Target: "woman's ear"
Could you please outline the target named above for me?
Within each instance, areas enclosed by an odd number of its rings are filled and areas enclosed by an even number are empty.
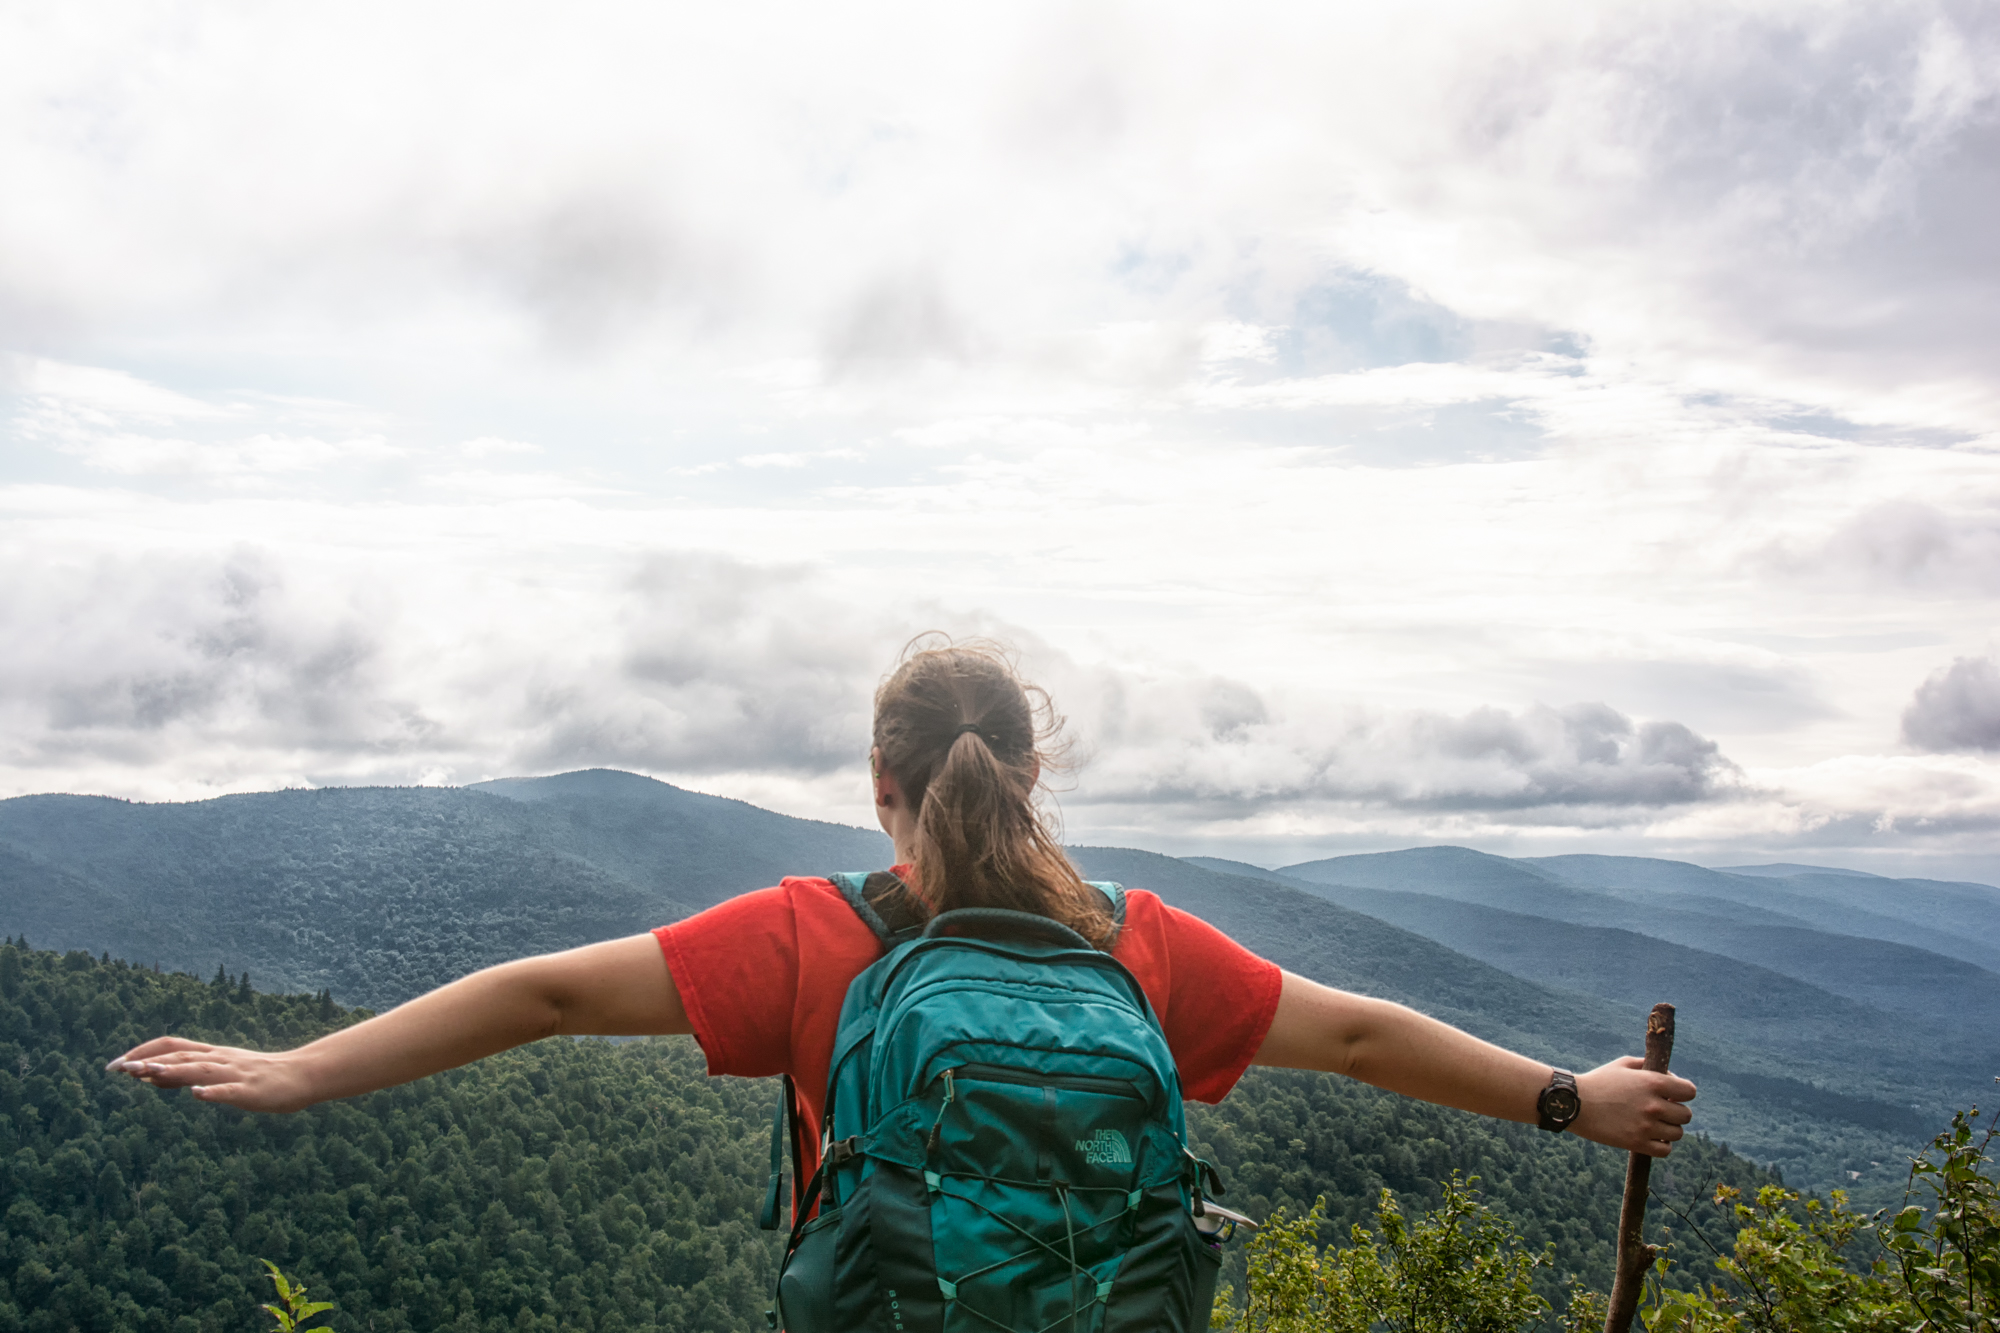
[[[880,746],[870,749],[870,768],[874,800],[877,807],[885,810],[893,807],[900,795],[896,781],[884,770]]]

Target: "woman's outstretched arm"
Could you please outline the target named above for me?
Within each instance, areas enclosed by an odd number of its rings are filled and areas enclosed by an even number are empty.
[[[1550,1080],[1551,1066],[1502,1049],[1395,1003],[1349,994],[1286,972],[1278,1010],[1254,1063],[1335,1072],[1416,1098],[1498,1118],[1535,1124],[1537,1097]],[[1644,1072],[1639,1057],[1625,1057],[1576,1076],[1582,1109],[1569,1129],[1587,1139],[1654,1156],[1667,1156],[1693,1116],[1684,1103],[1697,1095],[1695,1085],[1677,1076]]]
[[[548,1036],[681,1034],[692,1031],[657,939],[647,934],[507,963],[472,974],[383,1014],[290,1051],[263,1053],[163,1036],[136,1047],[108,1065],[161,1088],[192,1087],[194,1097],[260,1111],[285,1112],[410,1081]]]

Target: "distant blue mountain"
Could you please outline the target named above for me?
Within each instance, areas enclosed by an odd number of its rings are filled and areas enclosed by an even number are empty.
[[[1455,846],[1317,860],[1272,871],[1199,857],[1198,865],[1293,885],[1424,936],[1524,979],[1576,990],[1627,1006],[1666,998],[1679,1005],[1687,1031],[1707,1031],[1772,1059],[1843,1072],[1851,1088],[1882,1102],[1969,1099],[2000,1069],[2000,975],[1983,964],[2000,960],[1990,943],[2000,925],[2000,893],[1984,886],[1828,874],[1816,867],[1785,874],[1738,875],[1660,859],[1579,855],[1515,860]]]
[[[1741,875],[1678,862],[1645,858],[1571,855],[1528,860],[1570,882],[1629,897],[1670,892],[1774,911],[1805,927],[1908,944],[1991,968],[2000,967],[2000,890],[1984,885],[1886,877],[1805,867],[1793,875]]]
[[[1575,856],[1514,860],[1462,848],[1440,847],[1320,860],[1279,871],[1290,881],[1426,894],[1576,925],[1621,928],[1765,968],[1862,1003],[1929,1020],[1973,1034],[2000,1030],[2000,943],[1990,947],[1983,935],[2000,933],[2000,894],[1986,919],[1966,895],[1940,893],[1929,882],[1809,876],[1776,879],[1733,876],[1684,863],[1631,857]],[[1912,921],[1956,912],[1956,934]],[[1868,886],[1861,900],[1880,910],[1866,910],[1856,902],[1852,885]]]
[[[1767,863],[1769,864],[1723,867],[1717,868],[1720,872],[1741,875],[1779,877],[1788,877],[1793,875],[1818,873],[1851,876],[1861,878],[1881,878],[1869,872],[1832,867],[1827,867],[1790,863]]]

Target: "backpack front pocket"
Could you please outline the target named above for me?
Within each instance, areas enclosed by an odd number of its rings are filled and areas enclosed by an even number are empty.
[[[970,1062],[941,1074],[923,1104],[937,1107],[925,1143],[923,1174],[936,1267],[946,1301],[944,1327],[1068,1328],[1072,1317],[1079,1333],[1103,1327],[1106,1299],[1133,1235],[1144,1192],[1138,1187],[1148,1147],[1149,1104],[1129,1080]]]

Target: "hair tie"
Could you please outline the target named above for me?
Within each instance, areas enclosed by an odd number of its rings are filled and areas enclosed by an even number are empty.
[[[959,735],[970,733],[983,735],[980,729],[980,724],[972,722],[967,722],[960,725],[954,734],[954,739]]]

